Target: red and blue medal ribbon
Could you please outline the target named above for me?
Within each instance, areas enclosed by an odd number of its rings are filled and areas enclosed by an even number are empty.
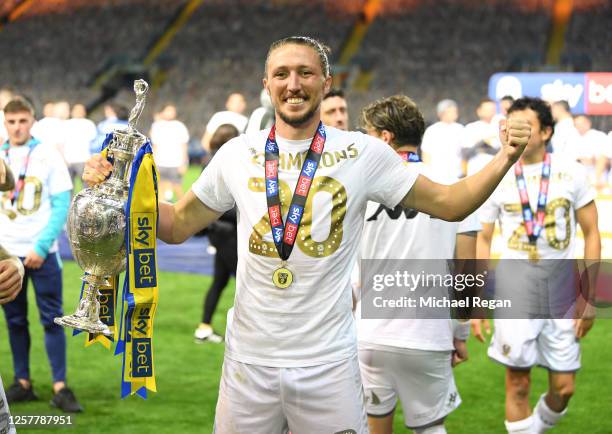
[[[411,151],[405,152],[407,151],[401,151],[397,154],[406,162],[412,163],[415,162],[421,162],[421,159],[418,154],[415,153]]]
[[[543,163],[535,219],[530,205],[526,182],[524,177],[522,164],[520,161],[515,164],[514,169],[522,210],[522,216],[527,235],[530,243],[535,244],[544,226],[544,220],[545,216],[551,168],[551,154],[546,152]]]
[[[23,188],[25,183],[25,179],[31,156],[33,149],[41,142],[37,139],[31,138],[26,145],[26,146],[30,147],[24,163],[19,173],[18,179],[15,184],[15,188],[10,194],[11,204],[14,204],[18,199],[19,195]],[[9,152],[10,146],[8,142],[5,142],[2,146],[3,151],[4,149],[7,165],[10,166],[10,157]]]
[[[288,259],[294,246],[298,231],[303,215],[308,194],[322,155],[326,138],[324,125],[320,122],[305,159],[302,165],[301,171],[291,202],[285,225],[283,221],[280,201],[278,176],[279,164],[279,150],[275,135],[275,126],[272,127],[268,136],[265,147],[265,176],[268,213],[272,230],[273,240],[280,258],[284,261]]]

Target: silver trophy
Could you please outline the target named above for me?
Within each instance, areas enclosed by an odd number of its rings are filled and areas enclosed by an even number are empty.
[[[100,304],[98,300],[99,289],[110,285],[109,278],[124,271],[126,259],[126,225],[125,206],[128,198],[130,170],[132,162],[138,150],[148,139],[136,130],[136,125],[145,105],[148,85],[144,80],[138,80],[133,84],[137,102],[130,114],[127,129],[115,130],[111,141],[108,146],[107,156],[112,161],[113,169],[109,178],[101,183],[78,193],[72,202],[67,219],[68,237],[74,258],[86,274],[81,278],[86,284],[78,308],[74,314],[54,319],[55,323],[65,327],[70,327],[94,334],[112,335],[110,328],[99,319]]]

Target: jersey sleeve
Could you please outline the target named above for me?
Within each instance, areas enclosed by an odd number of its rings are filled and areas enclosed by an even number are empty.
[[[457,234],[472,232],[476,232],[481,231],[482,227],[478,217],[478,210],[468,216],[464,220],[459,223],[457,230]]]
[[[191,189],[197,198],[208,207],[219,212],[225,212],[234,207],[235,201],[229,186],[224,172],[232,170],[231,151],[238,139],[233,139],[220,148],[200,176],[192,186]]]
[[[214,114],[213,114],[206,126],[206,132],[210,134],[214,134],[216,130],[219,126],[219,118],[220,116],[218,112]]]
[[[596,195],[595,190],[589,181],[587,171],[585,166],[576,162],[572,172],[574,180],[575,195],[574,200],[574,205],[575,209],[580,209],[595,199]]]
[[[405,196],[413,186],[420,173],[410,165],[406,165],[400,156],[387,144],[373,137],[363,135],[368,142],[365,148],[367,151],[365,155],[366,169],[364,175],[364,180],[367,191],[367,199],[376,202],[380,203],[390,208],[394,208]]]

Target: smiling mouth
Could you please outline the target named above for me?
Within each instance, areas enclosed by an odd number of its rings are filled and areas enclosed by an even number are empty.
[[[305,98],[301,97],[290,97],[285,100],[288,104],[293,105],[298,105],[304,102],[305,102]]]

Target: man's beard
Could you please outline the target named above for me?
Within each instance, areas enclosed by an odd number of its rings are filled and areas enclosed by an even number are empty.
[[[295,128],[301,127],[313,118],[318,109],[318,106],[314,106],[311,110],[308,111],[303,115],[297,118],[290,118],[280,110],[277,111],[277,113],[282,120],[287,124]]]

